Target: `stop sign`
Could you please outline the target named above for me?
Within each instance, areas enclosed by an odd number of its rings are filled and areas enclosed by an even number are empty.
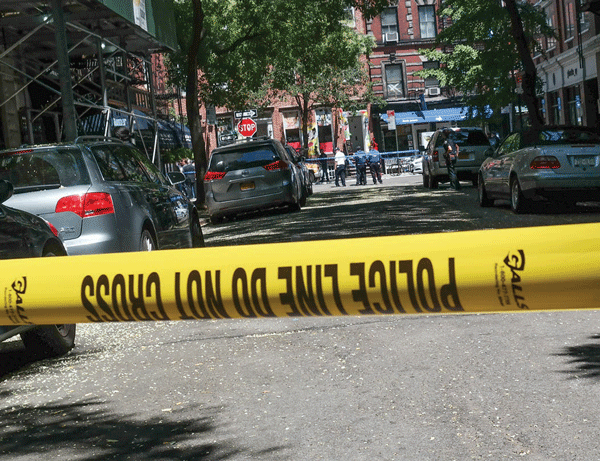
[[[246,119],[242,119],[238,125],[238,131],[242,136],[247,137],[252,137],[256,133],[257,129],[257,125],[254,120],[249,118],[244,118]]]

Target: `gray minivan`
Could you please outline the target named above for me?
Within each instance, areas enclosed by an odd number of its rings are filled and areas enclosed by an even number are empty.
[[[56,227],[69,255],[91,254],[205,246],[196,207],[133,145],[112,138],[94,137],[81,137],[70,143],[25,147],[0,151],[0,177],[14,185],[14,194],[5,205],[40,216]]]
[[[263,139],[237,143],[213,150],[204,179],[204,185],[206,196],[206,205],[212,222],[217,223],[225,217],[248,211],[279,206],[286,206],[292,210],[300,210],[302,203],[302,191],[301,172],[287,151],[279,141],[271,139]]]

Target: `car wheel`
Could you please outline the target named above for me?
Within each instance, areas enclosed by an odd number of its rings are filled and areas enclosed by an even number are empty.
[[[196,248],[200,248],[205,246],[202,229],[199,220],[198,216],[194,214],[192,217],[191,225],[191,229],[192,247]]]
[[[25,332],[20,335],[28,353],[32,354],[36,358],[44,358],[57,357],[65,354],[73,348],[76,334],[76,324],[62,324],[56,325],[40,326]]]
[[[308,192],[305,190],[304,189],[302,195],[299,200],[299,204],[302,208],[303,207],[306,205],[306,199]]]
[[[494,201],[493,199],[490,199],[487,193],[484,182],[483,178],[480,174],[477,184],[478,190],[478,195],[479,203],[481,207],[488,207],[493,205]]]
[[[429,186],[429,174],[428,176],[425,172],[426,170],[424,169],[422,173],[422,177],[423,187],[428,188]]]
[[[511,208],[513,212],[518,214],[523,213],[528,209],[529,202],[524,196],[522,192],[518,179],[515,175],[511,180],[510,185],[510,189],[511,193],[510,196],[510,200]]]
[[[429,174],[428,177],[428,188],[433,189],[437,189],[438,187],[438,182],[436,178],[433,175]]]
[[[144,229],[141,235],[140,240],[139,251],[151,251],[156,250],[156,245],[151,233],[146,229]]]

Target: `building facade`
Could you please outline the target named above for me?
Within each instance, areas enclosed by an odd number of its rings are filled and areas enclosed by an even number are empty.
[[[556,31],[556,38],[540,39],[540,44],[544,51],[534,56],[538,75],[543,83],[543,94],[541,95],[542,113],[545,122],[549,124],[573,124],[600,128],[599,107],[598,103],[599,95],[598,77],[600,62],[600,16],[588,11],[590,2],[578,0],[547,0],[536,2],[536,6],[545,10],[549,23]]]
[[[365,32],[375,38],[376,46],[368,57],[370,65],[371,79],[374,84],[376,94],[385,100],[385,106],[371,108],[370,128],[382,152],[398,151],[404,152],[422,149],[428,140],[429,134],[436,129],[455,124],[466,119],[466,112],[450,89],[441,86],[437,79],[420,77],[415,73],[426,68],[436,68],[440,63],[427,60],[419,51],[423,49],[442,48],[436,42],[436,37],[445,24],[438,15],[441,0],[404,0],[387,8],[373,20],[365,22]]]

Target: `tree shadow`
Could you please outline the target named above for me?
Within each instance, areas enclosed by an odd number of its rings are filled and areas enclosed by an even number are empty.
[[[106,403],[93,398],[81,402],[65,404],[21,405],[2,411],[2,427],[0,431],[0,454],[9,455],[14,458],[44,456],[50,459],[76,459],[85,461],[108,460],[164,460],[201,461],[224,460],[245,452],[233,444],[213,442],[210,434],[215,428],[213,423],[219,411],[215,408],[186,407],[168,414],[145,419],[131,415],[116,414],[106,410]],[[0,392],[0,399],[8,398],[11,391]],[[202,415],[194,418],[186,417],[191,412]],[[260,454],[247,452],[245,456],[252,458]],[[277,452],[282,447],[274,447],[268,451]]]
[[[600,380],[600,343],[590,343],[586,344],[566,347],[561,353],[555,354],[558,356],[570,357],[567,363],[574,367],[560,372],[569,375],[571,379],[581,379],[583,378]],[[588,339],[593,340],[600,340],[600,335],[593,335]]]

